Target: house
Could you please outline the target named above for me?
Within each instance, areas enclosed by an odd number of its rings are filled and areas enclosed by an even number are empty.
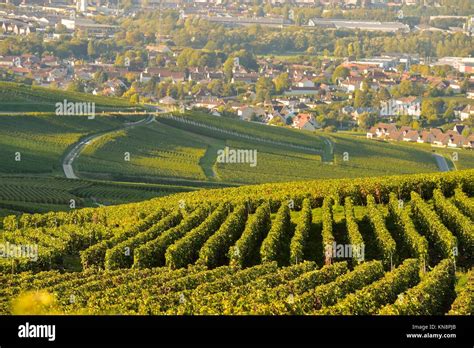
[[[314,119],[313,115],[306,113],[301,113],[296,115],[293,119],[292,127],[299,129],[302,129],[312,131],[316,130],[317,126],[317,122]]]
[[[217,97],[211,96],[203,96],[195,99],[197,100],[194,102],[194,106],[200,108],[214,109],[224,104],[223,100]]]
[[[145,69],[144,73],[150,74],[150,76],[157,76],[161,79],[159,80],[161,81],[169,79],[176,83],[177,82],[183,82],[185,79],[185,73],[183,72],[175,72],[168,69],[162,68],[148,67],[150,68]]]
[[[433,133],[423,130],[419,135],[417,141],[419,143],[431,143],[435,140],[435,136]]]
[[[474,115],[474,106],[469,104],[459,113],[461,114],[459,114],[461,121],[463,121],[468,120],[470,117]]]
[[[259,107],[256,107],[244,106],[238,109],[237,110],[237,115],[243,120],[250,121],[254,120],[255,117],[260,118],[264,118],[266,117],[266,113],[264,109]]]
[[[380,110],[380,116],[384,117],[391,116],[395,116],[408,115],[415,119],[419,119],[421,115],[421,98],[414,96],[409,97],[395,99],[392,99],[386,102],[382,102]]]
[[[473,134],[464,140],[463,147],[469,149],[474,149],[474,134]]]
[[[296,83],[296,87],[307,87],[314,88],[315,86],[314,82],[306,78],[302,78],[301,80]]]
[[[362,88],[363,80],[363,78],[359,77],[349,77],[339,83],[339,88],[344,91],[347,92],[354,92],[354,91]]]
[[[173,98],[170,96],[165,96],[159,100],[159,103],[166,106],[175,106],[177,103],[177,101]]]
[[[402,140],[404,136],[402,131],[396,130],[395,131],[391,131],[386,137],[388,140],[393,141],[400,141]]]
[[[465,139],[464,137],[458,134],[447,134],[448,138],[447,146],[453,148],[460,148],[463,146]]]
[[[251,73],[234,73],[233,77],[232,78],[232,83],[242,82],[247,84],[251,84],[257,82],[259,76],[257,73],[253,72]]]
[[[147,45],[146,48],[147,51],[151,53],[168,54],[172,53],[172,51],[168,46],[164,45]]]
[[[402,130],[403,137],[402,135],[402,140],[408,142],[417,142],[419,137],[419,135],[418,131],[414,130],[404,130],[403,132]]]
[[[461,135],[462,135],[462,134],[465,129],[469,130],[469,127],[465,125],[461,124],[457,124],[453,127],[453,131],[458,134]]]
[[[432,143],[434,147],[435,146],[442,147],[446,147],[449,141],[450,136],[447,134],[443,134],[442,132],[436,135],[435,134],[435,138]]]
[[[392,124],[380,123],[376,126],[376,130],[375,132],[378,138],[379,137],[384,137],[389,135],[389,134],[397,131],[397,128],[395,124]]]

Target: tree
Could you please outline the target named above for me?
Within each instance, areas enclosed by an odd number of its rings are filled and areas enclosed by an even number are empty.
[[[390,100],[391,98],[390,92],[389,92],[387,88],[383,87],[381,87],[376,94],[375,101],[378,106],[381,102]]]
[[[403,114],[400,116],[400,120],[399,122],[401,126],[409,126],[412,120],[411,116],[410,116],[407,114]]]
[[[349,69],[341,65],[334,70],[334,71],[332,75],[332,79],[333,83],[336,83],[339,79],[342,80],[346,78],[350,73]]]
[[[370,101],[369,94],[361,90],[357,90],[355,91],[354,100],[354,107],[358,108],[361,107],[367,107],[370,105]]]
[[[288,73],[283,73],[279,75],[274,79],[275,90],[277,94],[280,94],[286,90],[288,90],[290,88],[291,84]]]
[[[231,57],[229,57],[225,62],[223,66],[223,71],[227,82],[229,82],[232,80],[234,63],[234,59]]]
[[[414,94],[414,88],[413,83],[409,80],[404,80],[400,83],[399,87],[399,91],[402,96],[409,96]]]
[[[67,87],[67,91],[76,92],[84,92],[84,88],[85,88],[84,84],[80,81],[78,80],[74,80],[69,83]]]
[[[137,93],[133,94],[130,98],[130,102],[133,104],[138,104],[139,100],[139,95],[140,94]]]
[[[272,79],[262,76],[257,80],[256,87],[256,100],[257,102],[261,102],[269,100],[271,100],[271,96],[274,90],[274,86],[271,80]]]
[[[362,113],[358,118],[358,124],[360,128],[365,130],[371,127],[375,124],[376,120],[376,116],[374,114],[368,113]]]
[[[451,103],[445,111],[443,115],[443,118],[448,121],[454,119],[455,116],[454,111],[454,105]]]
[[[93,58],[96,57],[97,54],[94,43],[91,39],[88,43],[87,49],[87,53],[89,57]]]
[[[101,85],[101,84],[105,83],[108,79],[108,74],[103,71],[97,71],[94,75],[94,79],[96,82],[97,83]]]
[[[438,115],[442,107],[442,101],[437,99],[424,99],[421,107],[422,115],[427,121],[431,123],[435,123],[438,119]]]

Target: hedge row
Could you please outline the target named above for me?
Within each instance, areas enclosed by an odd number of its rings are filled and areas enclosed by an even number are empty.
[[[411,257],[420,258],[426,266],[428,262],[428,243],[425,237],[421,236],[416,229],[411,216],[411,206],[406,207],[400,206],[399,201],[395,193],[391,193],[388,207],[390,215],[396,226],[396,232],[402,244],[402,248],[406,249]]]
[[[455,281],[454,266],[452,259],[444,259],[428,273],[424,276],[420,283],[414,287],[399,295],[395,302],[382,308],[378,313],[384,315],[441,315],[446,312],[447,307],[454,296],[454,285]]]
[[[255,214],[249,216],[246,226],[241,236],[234,246],[230,248],[229,252],[230,264],[233,266],[237,266],[242,268],[251,266],[260,263],[260,255],[259,250],[262,243],[270,228],[271,223],[270,214],[270,206],[266,203],[262,203],[256,210]]]
[[[165,216],[169,212],[164,209],[160,209],[155,213],[151,214],[135,226],[135,227],[109,239],[100,242],[80,252],[81,262],[83,269],[92,268],[100,268],[104,267],[105,257],[107,250],[113,247],[123,241],[133,236],[150,228],[154,224]]]
[[[213,235],[223,223],[228,214],[230,209],[230,205],[226,203],[222,203],[204,222],[177,241],[168,248],[165,255],[166,262],[166,266],[174,269],[184,267],[195,262],[199,255],[199,251],[209,237]]]
[[[468,278],[467,283],[458,294],[451,306],[451,308],[448,314],[453,315],[473,315],[474,313],[474,270],[471,269],[467,274]]]
[[[468,198],[468,196],[463,192],[461,188],[459,188],[459,187],[455,189],[455,193],[453,197],[453,201],[458,208],[467,216],[472,220],[474,221],[474,202]]]
[[[311,229],[312,219],[312,215],[311,204],[309,199],[305,199],[300,213],[299,219],[296,226],[294,235],[291,240],[290,247],[290,264],[296,264],[303,261],[305,257],[304,253],[307,247],[308,240]]]
[[[353,253],[352,257],[355,263],[357,264],[363,261],[364,257],[365,249],[365,244],[363,238],[361,234],[354,214],[354,210],[352,200],[350,197],[346,197],[344,206],[348,239],[349,242],[352,246]]]
[[[396,244],[393,238],[387,228],[384,217],[376,204],[373,196],[368,194],[367,199],[367,206],[368,216],[373,229],[378,249],[380,250],[383,262],[386,267],[391,266],[395,255],[396,249]]]
[[[435,190],[433,196],[435,209],[445,226],[447,226],[450,230],[456,234],[460,242],[460,248],[461,258],[470,262],[473,260],[474,254],[474,223],[468,218],[462,214],[456,206],[445,198],[440,190]]]
[[[392,271],[385,273],[384,277],[365,287],[353,293],[348,295],[334,305],[320,310],[315,314],[328,315],[367,315],[377,313],[378,309],[385,304],[394,302],[399,294],[419,282],[419,263],[418,259],[407,259],[397,268]]]
[[[290,211],[288,205],[282,203],[272,223],[271,229],[265,239],[263,240],[260,252],[262,262],[277,261],[280,266],[288,263],[289,259],[289,246],[291,239],[291,230]]]
[[[429,241],[433,243],[437,252],[441,254],[443,258],[455,258],[455,250],[457,250],[457,240],[448,229],[444,226],[439,217],[421,197],[416,192],[412,192],[411,196],[412,198],[411,203],[414,221],[419,224],[421,228],[427,235]]]
[[[299,297],[297,303],[297,312],[301,314],[307,314],[325,307],[333,305],[339,300],[349,294],[383,277],[384,273],[383,264],[379,261],[369,261],[355,267],[353,271],[342,275],[332,282],[324,285],[319,286]]]
[[[209,206],[205,205],[198,208],[182,220],[180,224],[164,232],[159,236],[141,246],[134,251],[134,263],[133,267],[138,268],[144,268],[160,266],[165,266],[165,255],[167,248],[177,240],[183,237],[187,233],[198,226],[208,217],[211,210]]]
[[[175,210],[156,224],[146,231],[139,233],[128,239],[107,250],[105,258],[105,269],[110,270],[121,268],[128,268],[133,265],[134,249],[146,242],[156,238],[165,231],[179,224],[182,218],[182,214],[179,210]]]
[[[219,230],[210,237],[199,251],[199,258],[197,262],[199,264],[212,268],[229,263],[229,259],[228,252],[230,248],[238,239],[244,230],[247,218],[247,211],[246,206],[242,204],[236,207],[219,229]]]
[[[322,207],[322,241],[324,256],[325,263],[327,264],[331,263],[332,257],[333,244],[335,240],[333,233],[333,206],[334,202],[333,198],[328,196],[324,199]]]

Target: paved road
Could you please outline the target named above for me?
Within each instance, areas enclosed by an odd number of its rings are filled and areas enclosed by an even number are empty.
[[[66,178],[71,179],[79,179],[75,173],[73,168],[73,164],[74,160],[78,157],[84,148],[92,142],[107,134],[117,132],[117,130],[113,130],[113,131],[105,133],[97,134],[88,136],[84,138],[74,145],[73,147],[69,152],[64,158],[63,163],[63,170]],[[148,117],[139,121],[126,123],[124,125],[121,129],[125,129],[132,128],[137,126],[149,124],[155,120],[155,115],[151,114]]]
[[[450,170],[447,162],[445,158],[445,157],[442,156],[438,154],[433,154],[437,163],[438,167],[441,172],[445,172]]]

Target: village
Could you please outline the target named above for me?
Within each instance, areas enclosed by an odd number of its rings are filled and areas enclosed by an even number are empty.
[[[443,146],[472,147],[472,137],[468,131],[474,116],[474,57],[429,57],[406,53],[395,53],[362,57],[358,44],[350,44],[346,47],[335,47],[334,53],[324,52],[311,59],[310,52],[289,58],[276,55],[258,55],[250,57],[244,52],[240,51],[222,61],[207,53],[191,48],[175,45],[174,40],[163,38],[149,43],[139,52],[131,50],[107,58],[97,53],[99,44],[93,40],[122,39],[129,43],[134,38],[122,37],[119,26],[105,22],[99,23],[93,19],[118,12],[111,2],[100,2],[77,1],[73,8],[68,2],[51,0],[48,5],[40,8],[44,16],[37,16],[37,1],[23,1],[18,10],[0,9],[0,22],[3,39],[41,34],[45,42],[58,42],[67,37],[87,38],[87,58],[49,52],[38,54],[0,55],[0,79],[46,87],[64,89],[104,96],[127,98],[133,103],[148,103],[159,104],[170,110],[203,110],[213,115],[235,117],[243,120],[313,131],[320,129],[332,131],[371,128],[367,137],[409,141],[404,136],[409,135],[410,141],[437,142]],[[251,25],[250,17],[245,17],[245,12],[230,9],[226,16],[216,15],[218,4],[200,2],[193,7],[181,6],[179,21],[200,16],[211,22],[219,22],[218,18],[226,18],[226,25],[236,12],[247,20],[240,19],[233,25]],[[389,23],[377,28],[376,22],[315,20],[311,19],[305,25],[385,32],[389,31]],[[448,122],[466,126],[464,134],[443,133],[443,140],[436,132],[428,136],[420,129],[426,124],[435,129]],[[380,122],[389,124],[397,122],[404,130],[391,127],[381,131],[374,130],[373,126]],[[464,27],[464,35],[471,35],[471,17]],[[121,15],[133,17],[133,6],[127,11],[122,10]],[[392,23],[396,27],[394,31],[405,31],[405,27]],[[152,8],[164,3],[148,2]],[[260,19],[259,25],[271,24]],[[36,17],[28,15],[35,8]],[[172,7],[172,2],[166,2],[165,6]]]

